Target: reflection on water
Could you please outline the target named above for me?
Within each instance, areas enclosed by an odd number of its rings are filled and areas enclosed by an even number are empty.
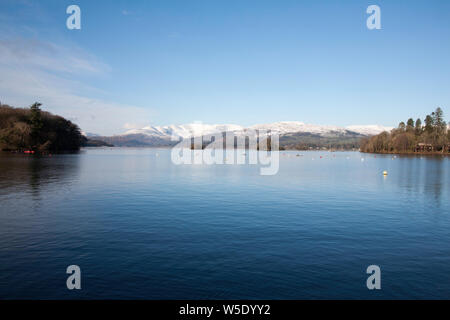
[[[433,201],[437,204],[440,204],[445,185],[448,184],[449,174],[449,161],[448,157],[442,156],[401,156],[393,159],[397,161],[400,174],[396,174],[396,182],[399,188],[403,188],[408,191],[417,194],[422,194],[429,197],[429,201]]]
[[[65,155],[41,156],[43,157],[6,153],[0,153],[0,195],[4,194],[23,193],[30,193],[35,201],[40,199],[42,189],[51,188],[55,184],[71,183],[76,177],[79,167],[80,158],[77,154]]]
[[[445,180],[448,179],[448,174],[446,174],[446,169],[443,164],[447,161],[442,157],[435,157],[425,162],[425,168],[424,173],[425,177],[424,188],[424,192],[433,196],[434,199],[439,205],[441,197]]]

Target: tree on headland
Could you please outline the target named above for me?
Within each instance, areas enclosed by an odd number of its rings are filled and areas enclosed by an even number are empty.
[[[39,143],[39,139],[43,125],[40,106],[43,104],[36,102],[30,107],[30,115],[29,119],[31,130],[31,134],[32,146],[33,150]]]
[[[442,109],[439,107],[424,119],[425,126],[422,126],[422,121],[418,119],[414,122],[412,118],[408,119],[407,123],[400,122],[398,128],[393,129],[390,133],[385,132],[362,141],[360,149],[364,152],[386,153],[407,152],[416,152],[414,151],[427,152],[431,151],[440,152],[450,152],[450,132],[444,119],[444,114]]]
[[[5,105],[0,105],[0,150],[20,151],[31,150],[41,153],[69,151],[76,151],[86,142],[86,138],[82,135],[77,125],[62,117],[40,110],[41,103],[36,102],[29,109],[21,108],[15,108]]]

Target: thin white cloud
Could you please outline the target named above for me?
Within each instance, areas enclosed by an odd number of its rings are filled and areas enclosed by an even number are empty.
[[[123,129],[124,123],[140,123],[151,118],[151,110],[135,106],[119,104],[95,97],[98,89],[87,86],[75,79],[80,75],[87,76],[97,76],[106,74],[110,71],[110,67],[100,61],[95,57],[74,46],[67,47],[48,42],[34,40],[30,41],[17,38],[10,40],[0,40],[0,98],[1,102],[17,106],[27,106],[36,101],[43,103],[44,109],[68,118],[78,124],[82,130],[102,134],[113,134],[120,133]]]
[[[4,64],[6,63],[11,65],[18,64],[28,68],[41,68],[47,71],[52,71],[78,74],[89,73],[101,73],[110,71],[110,67],[101,62],[93,56],[76,47],[67,47],[48,42],[39,41],[34,39],[30,40],[20,39],[14,39],[0,40],[0,55],[2,58],[0,63]]]

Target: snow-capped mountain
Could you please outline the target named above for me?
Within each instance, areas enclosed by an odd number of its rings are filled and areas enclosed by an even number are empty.
[[[151,135],[156,136],[160,138],[185,138],[195,136],[201,136],[208,135],[219,132],[234,132],[243,131],[244,127],[237,125],[229,124],[217,125],[213,125],[198,123],[194,123],[190,124],[180,125],[158,126],[147,126],[141,129],[135,129],[127,131],[124,135],[134,135],[138,134]]]
[[[213,134],[219,132],[233,132],[238,135],[245,134],[248,129],[255,130],[268,130],[279,133],[280,135],[292,133],[308,133],[322,135],[333,133],[339,133],[344,134],[349,131],[363,135],[373,135],[378,134],[384,131],[389,131],[393,128],[376,125],[356,125],[344,127],[321,125],[306,124],[302,122],[294,121],[285,121],[268,124],[259,124],[246,128],[240,125],[228,124],[216,124],[212,125],[199,123],[195,123],[182,125],[156,126],[149,126],[139,129],[133,129],[126,132],[122,135],[146,135],[169,139],[172,137],[177,138],[185,138],[195,136],[204,136]]]
[[[249,128],[256,130],[269,130],[273,132],[276,132],[281,135],[291,133],[306,132],[314,134],[324,134],[332,132],[338,132],[343,133],[347,130],[341,127],[335,126],[316,125],[310,124],[306,124],[302,122],[292,121],[285,121],[283,122],[279,122],[268,124],[255,125]]]

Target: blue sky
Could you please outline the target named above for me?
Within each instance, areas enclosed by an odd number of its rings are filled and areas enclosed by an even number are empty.
[[[42,102],[45,109],[72,119],[85,131],[106,134],[122,133],[130,128],[152,125],[179,124],[200,121],[207,123],[233,123],[243,125],[291,120],[330,125],[377,124],[392,126],[410,117],[423,117],[439,106],[450,113],[450,1],[325,1],[207,0],[125,1],[1,0],[0,8],[0,101],[16,106],[27,106],[36,100]],[[76,3],[81,9],[82,30],[67,30],[66,25],[66,7]],[[381,30],[368,30],[366,26],[366,9],[371,3],[381,7]]]

